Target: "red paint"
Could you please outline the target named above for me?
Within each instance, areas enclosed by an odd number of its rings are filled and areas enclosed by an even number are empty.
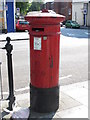
[[[29,34],[30,32],[30,64],[31,84],[36,87],[39,88],[51,88],[57,86],[58,86],[59,78],[59,54],[60,46],[59,48],[60,42],[60,22],[62,22],[63,21],[65,17],[57,14],[53,14],[48,12],[39,12],[34,14],[34,13],[30,15],[25,17],[26,20],[29,21],[30,25]],[[41,50],[34,50],[34,37],[41,37]]]

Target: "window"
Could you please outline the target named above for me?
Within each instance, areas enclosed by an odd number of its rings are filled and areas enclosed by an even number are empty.
[[[19,24],[23,24],[26,25],[30,23],[26,21],[25,21],[19,21]]]

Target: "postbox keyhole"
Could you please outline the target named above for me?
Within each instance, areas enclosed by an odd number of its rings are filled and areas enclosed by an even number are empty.
[[[53,68],[53,57],[51,56],[49,57],[50,63],[50,68]]]

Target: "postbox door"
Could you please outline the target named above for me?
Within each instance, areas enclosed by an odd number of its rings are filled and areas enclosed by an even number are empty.
[[[31,37],[30,44],[30,56],[32,57],[30,57],[31,73],[31,84],[36,87],[43,88],[48,88],[49,86],[49,73],[50,75],[49,67],[49,63],[50,65],[49,60],[50,49],[49,46],[49,40],[43,40],[43,36],[31,36],[30,39]]]
[[[58,85],[59,67],[59,38],[57,38],[61,35],[56,36],[57,35],[53,36],[31,36],[30,45],[30,53],[31,57],[30,57],[31,73],[31,84],[37,87],[42,88],[48,88],[53,87]]]

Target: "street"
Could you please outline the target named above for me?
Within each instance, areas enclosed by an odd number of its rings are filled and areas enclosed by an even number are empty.
[[[88,30],[78,29],[67,29],[62,27],[61,30],[60,48],[60,68],[59,72],[60,72],[59,78],[60,86],[68,84],[76,83],[81,81],[85,81],[88,80]],[[14,87],[16,94],[19,94],[21,92],[26,92],[29,90],[30,78],[30,62],[29,64],[30,59],[29,44],[29,40],[23,40],[19,41],[12,41],[11,43],[13,46],[13,50],[12,54],[13,60],[13,71]],[[2,72],[3,90],[4,94],[8,95],[8,81],[7,68],[7,64],[6,51],[4,50],[0,50],[0,55],[2,55],[2,60],[1,58],[2,64]],[[4,46],[7,43],[5,42],[0,42],[0,48]],[[27,31],[24,35],[28,36],[27,33],[28,35]],[[23,35],[23,33],[21,33],[22,35]],[[0,39],[1,41],[1,37]]]

